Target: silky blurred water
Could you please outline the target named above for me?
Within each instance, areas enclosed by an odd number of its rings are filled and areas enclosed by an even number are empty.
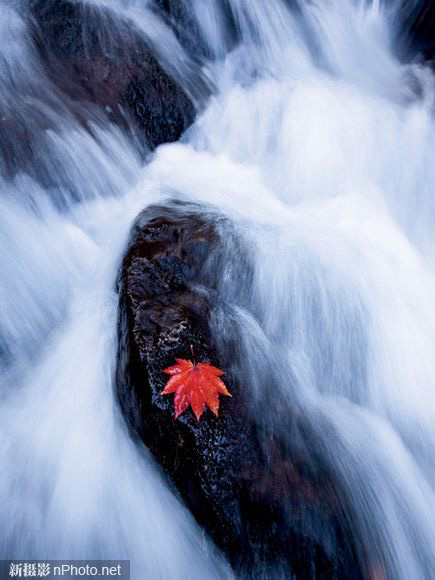
[[[96,2],[137,27],[197,104],[198,120],[178,144],[161,145],[145,165],[126,136],[101,116],[93,118],[93,132],[86,131],[69,112],[41,65],[30,40],[24,3],[4,2],[0,8],[0,102],[3,122],[12,124],[5,147],[11,147],[20,170],[12,172],[4,161],[0,201],[0,467],[0,551],[3,558],[130,558],[135,578],[231,578],[230,570],[174,495],[144,449],[137,449],[128,437],[113,394],[117,315],[116,274],[134,216],[150,203],[176,197],[213,205],[232,219],[254,265],[254,278],[247,294],[242,280],[228,281],[235,319],[242,332],[243,371],[259,409],[271,385],[268,372],[275,367],[275,381],[292,407],[300,409],[316,434],[318,449],[340,481],[352,509],[371,579],[415,580],[432,578],[435,567],[435,249],[434,78],[428,67],[398,60],[396,5],[392,3],[339,0],[292,3],[281,0],[180,1],[194,25],[202,56],[193,59],[190,47],[146,1],[112,2]],[[207,104],[194,82],[199,75],[212,92]],[[26,131],[36,136],[37,151],[26,148]],[[285,434],[286,423],[271,416],[275,429]]]

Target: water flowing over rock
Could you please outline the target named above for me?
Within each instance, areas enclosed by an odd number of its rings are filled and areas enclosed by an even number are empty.
[[[433,578],[435,567],[435,163],[433,33],[431,0],[5,0],[0,7],[0,578],[8,577],[10,560],[129,560],[132,580],[424,580]],[[160,396],[168,377],[162,371],[180,357],[192,358],[191,345],[197,359],[220,367],[232,397],[221,397],[219,418],[206,409],[199,423],[189,408],[175,421],[175,396]]]
[[[122,20],[106,7],[65,0],[32,0],[31,7],[33,34],[43,61],[54,84],[73,100],[93,106],[102,107],[110,119],[124,128],[138,131],[140,140],[144,140],[147,148],[153,149],[161,143],[175,141],[193,121],[195,113],[193,104],[186,94],[160,65],[150,46],[130,21]]]
[[[399,27],[401,34],[401,44],[407,58],[411,57],[414,59],[427,59],[434,67],[435,61],[435,40],[433,32],[435,24],[435,4],[430,0],[422,0],[418,2],[403,2],[399,14]]]
[[[288,576],[290,570],[300,578],[360,578],[357,558],[352,548],[351,531],[343,529],[343,496],[339,501],[332,477],[320,460],[316,466],[310,465],[295,442],[285,442],[268,430],[267,426],[254,419],[249,399],[250,388],[243,378],[228,371],[237,357],[237,328],[225,323],[225,303],[219,292],[219,278],[229,274],[249,278],[250,264],[239,257],[245,254],[241,242],[231,234],[231,227],[222,216],[211,210],[175,202],[167,206],[148,207],[136,220],[119,276],[120,294],[119,342],[117,377],[118,395],[124,414],[133,430],[142,440],[163,467],[198,521],[227,555],[236,571],[251,578]],[[191,345],[199,362],[208,361],[226,371],[225,380],[234,398],[223,398],[218,418],[207,409],[198,423],[190,408],[175,422],[173,397],[160,397],[167,377],[161,370],[174,363],[176,358],[192,358]],[[218,310],[233,347],[220,350],[210,322]],[[290,425],[292,411],[286,407]]]
[[[240,40],[234,14],[227,0],[214,0],[210,2],[193,2],[189,0],[154,0],[155,8],[173,30],[182,45],[193,58],[203,62],[208,58],[223,58]],[[222,21],[221,33],[223,37],[219,47],[214,46],[210,39],[204,32],[204,25],[213,21],[215,25]]]

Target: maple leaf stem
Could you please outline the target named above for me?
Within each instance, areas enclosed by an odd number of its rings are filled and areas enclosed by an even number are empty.
[[[192,355],[193,360],[193,364],[196,365],[196,361],[194,351],[193,346],[191,343],[190,348]]]

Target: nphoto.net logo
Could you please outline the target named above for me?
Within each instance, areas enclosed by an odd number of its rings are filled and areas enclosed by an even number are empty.
[[[29,561],[0,561],[1,578],[46,578],[50,579],[55,577],[74,578],[108,577],[117,578],[117,580],[130,580],[130,562],[126,560],[120,560],[68,561]]]

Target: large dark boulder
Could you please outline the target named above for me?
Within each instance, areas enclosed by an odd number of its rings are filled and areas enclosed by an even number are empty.
[[[290,571],[298,578],[361,578],[359,559],[354,550],[350,512],[333,476],[319,457],[311,461],[289,431],[285,439],[271,430],[251,404],[250,378],[232,371],[240,355],[238,329],[230,320],[228,301],[245,299],[242,295],[231,296],[231,286],[245,288],[248,294],[252,269],[243,246],[227,220],[211,209],[174,202],[165,206],[151,206],[137,218],[119,274],[119,344],[117,368],[117,391],[122,410],[133,434],[141,439],[164,469],[197,520],[227,557],[236,571],[250,578],[291,578]],[[191,344],[199,361],[208,361],[226,371],[224,379],[233,397],[221,397],[219,417],[206,410],[198,423],[190,408],[175,421],[173,396],[160,396],[168,377],[161,372],[178,358],[191,358]],[[291,418],[292,410],[276,393],[276,413]],[[300,418],[292,417],[308,440],[313,436]],[[218,337],[212,321],[220,319],[221,332],[226,338]]]
[[[46,70],[53,83],[69,98],[88,106],[100,107],[111,120],[136,134],[149,150],[162,143],[176,141],[192,122],[195,115],[194,107],[190,99],[182,89],[161,66],[145,37],[134,25],[106,7],[67,0],[30,0],[30,24],[33,37]]]

